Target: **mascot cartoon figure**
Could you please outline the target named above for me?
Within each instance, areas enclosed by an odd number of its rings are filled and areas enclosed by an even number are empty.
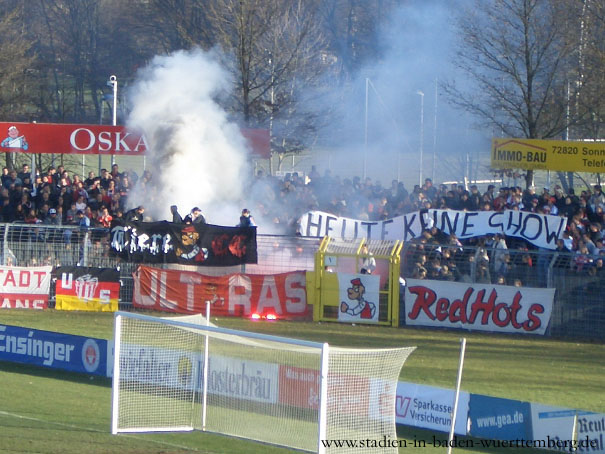
[[[352,316],[358,316],[362,319],[373,319],[376,312],[376,306],[374,303],[366,301],[364,297],[365,291],[365,287],[360,278],[351,279],[351,286],[347,290],[347,295],[349,302],[341,302],[340,308],[341,312],[346,313]]]

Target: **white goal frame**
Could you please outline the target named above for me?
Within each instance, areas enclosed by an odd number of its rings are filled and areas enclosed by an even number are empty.
[[[206,432],[206,406],[208,391],[208,367],[209,355],[208,340],[213,336],[227,338],[249,339],[253,346],[255,341],[262,342],[273,342],[292,346],[298,348],[315,350],[320,356],[319,385],[319,401],[317,413],[317,450],[308,451],[322,453],[328,452],[322,442],[328,435],[329,385],[328,373],[331,348],[329,344],[223,328],[210,325],[207,320],[205,325],[191,323],[180,321],[178,317],[157,317],[127,312],[119,311],[115,313],[114,326],[114,348],[112,388],[112,401],[111,434],[143,432],[191,431],[200,429],[200,427],[185,425],[158,427],[119,427],[120,407],[120,397],[122,329],[124,318],[146,322],[163,324],[173,327],[180,328],[184,330],[198,332],[202,335],[206,333],[203,350],[200,354],[200,358],[204,365],[204,370],[202,376],[202,411],[200,415],[201,424],[201,430]],[[397,377],[404,362],[415,347],[405,348],[375,349],[349,349],[357,354],[395,351],[401,356],[397,371]],[[392,434],[386,434],[396,438],[395,419],[395,392],[393,392],[392,401],[388,403],[392,409]],[[335,351],[346,353],[348,349],[338,347]],[[396,382],[389,385],[396,389]],[[381,451],[384,452],[397,452],[396,446],[394,451]],[[275,444],[269,440],[267,443]]]

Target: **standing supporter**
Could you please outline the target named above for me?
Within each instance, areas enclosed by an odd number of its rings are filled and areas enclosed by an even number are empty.
[[[28,164],[23,164],[22,169],[17,175],[23,182],[25,178],[30,178],[31,180],[31,172]]]
[[[53,208],[51,208],[48,213],[48,216],[44,219],[43,223],[47,225],[59,226],[62,225],[62,221],[60,216],[58,214],[57,209]]]
[[[8,167],[3,167],[2,171],[2,175],[0,177],[1,182],[3,187],[9,188],[7,187],[10,186],[10,182],[9,184],[8,181],[10,177],[10,173]]]
[[[256,226],[256,224],[253,217],[252,216],[250,211],[246,208],[244,208],[240,217],[239,227],[249,227]]]
[[[101,169],[101,175],[100,184],[103,189],[108,189],[109,186],[109,182],[113,179],[107,170],[108,169]]]
[[[71,203],[69,209],[65,211],[65,224],[71,225],[75,225],[77,222],[77,215],[78,209],[77,211],[75,203]]]
[[[120,179],[120,183],[118,188],[118,192],[119,192],[121,197],[127,197],[132,188],[129,177],[123,174],[122,178]]]
[[[179,213],[178,212],[178,208],[175,204],[170,207],[170,211],[172,215],[172,222],[174,223],[181,224],[183,223],[183,219]]]
[[[119,193],[116,188],[116,184],[115,180],[111,179],[106,190],[107,194],[109,197],[113,197],[114,194],[119,194]]]
[[[201,209],[198,207],[194,207],[189,214],[185,217],[184,222],[184,223],[189,224],[205,224],[206,222],[205,218],[202,213]]]
[[[376,261],[373,255],[369,250],[367,243],[362,246],[361,254],[364,256],[360,270],[360,274],[371,274],[375,271],[376,267]]]
[[[110,200],[109,209],[110,207],[110,213],[115,217],[113,218],[121,217],[123,216],[118,216],[118,212],[124,213],[124,200],[118,195],[120,194],[114,194],[114,195]],[[104,202],[107,206],[107,202],[106,204],[104,198]]]
[[[100,226],[106,228],[110,228],[113,218],[109,213],[108,209],[106,206],[102,206],[100,210],[98,217],[98,222]]]
[[[77,197],[81,197],[86,201],[88,201],[89,195],[81,181],[77,181],[79,182],[73,184],[72,186],[73,190],[72,197],[73,195],[75,201],[79,198]]]
[[[469,196],[470,204],[471,208],[470,209],[471,211],[475,211],[479,210],[480,205],[481,201],[481,195],[476,185],[472,185],[470,188],[471,190]]]
[[[96,177],[95,179],[95,174],[92,170],[88,173],[88,177],[84,180],[84,185],[87,190],[90,190],[91,187],[95,181],[97,181]]]
[[[437,194],[437,190],[433,185],[432,179],[430,178],[426,178],[424,184],[422,188],[422,192],[426,195],[425,196],[431,200],[434,200]]]
[[[141,205],[128,211],[125,215],[125,220],[129,222],[142,222],[144,219],[143,215],[145,210],[144,206]]]
[[[25,223],[30,224],[38,224],[42,222],[38,217],[35,209],[32,208],[27,211],[24,219]]]
[[[76,200],[75,203],[76,212],[77,211],[83,211],[85,210],[87,206],[87,202],[86,201],[82,195],[79,195]]]
[[[77,216],[76,221],[77,225],[83,228],[87,228],[90,227],[90,219],[86,216],[84,211],[80,210],[77,211]]]
[[[98,193],[94,199],[89,200],[88,205],[92,210],[100,210],[102,207],[108,205],[104,203],[102,194]]]
[[[589,199],[589,204],[592,211],[595,211],[598,206],[605,207],[605,194],[603,193],[600,185],[595,185],[593,188],[593,192]]]
[[[122,175],[119,171],[119,167],[118,164],[113,163],[112,168],[110,174],[112,178],[113,179],[115,180],[122,177]]]

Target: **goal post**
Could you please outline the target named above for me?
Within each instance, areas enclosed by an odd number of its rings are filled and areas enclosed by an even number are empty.
[[[114,373],[112,387],[112,433],[203,430],[313,452],[330,452],[325,440],[381,440],[385,437],[396,441],[395,420],[396,387],[401,367],[414,348],[360,349],[335,347],[328,344],[222,328],[201,323],[117,311],[115,318]],[[374,448],[365,449],[355,448],[350,452],[397,452],[397,447]],[[346,448],[340,447],[338,453],[348,452]]]

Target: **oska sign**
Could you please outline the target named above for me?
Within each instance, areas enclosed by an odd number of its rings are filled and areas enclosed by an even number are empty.
[[[128,131],[122,126],[42,123],[12,123],[0,122],[0,151],[18,151],[34,153],[79,154],[142,155],[147,151],[147,144],[143,135],[133,131]]]
[[[123,126],[72,124],[35,123],[11,122],[0,122],[0,152],[26,152],[30,153],[83,154],[134,155],[143,155],[147,152],[148,146],[145,137],[140,131],[128,130]],[[268,131],[259,129],[241,129],[241,133],[246,139],[250,150],[259,157],[270,157],[270,143]]]
[[[143,135],[133,135],[131,132],[103,130],[96,133],[92,130],[85,127],[74,129],[70,136],[69,140],[71,148],[77,150],[78,153],[88,153],[99,154],[103,153],[120,154],[140,154],[147,150],[147,145]]]

